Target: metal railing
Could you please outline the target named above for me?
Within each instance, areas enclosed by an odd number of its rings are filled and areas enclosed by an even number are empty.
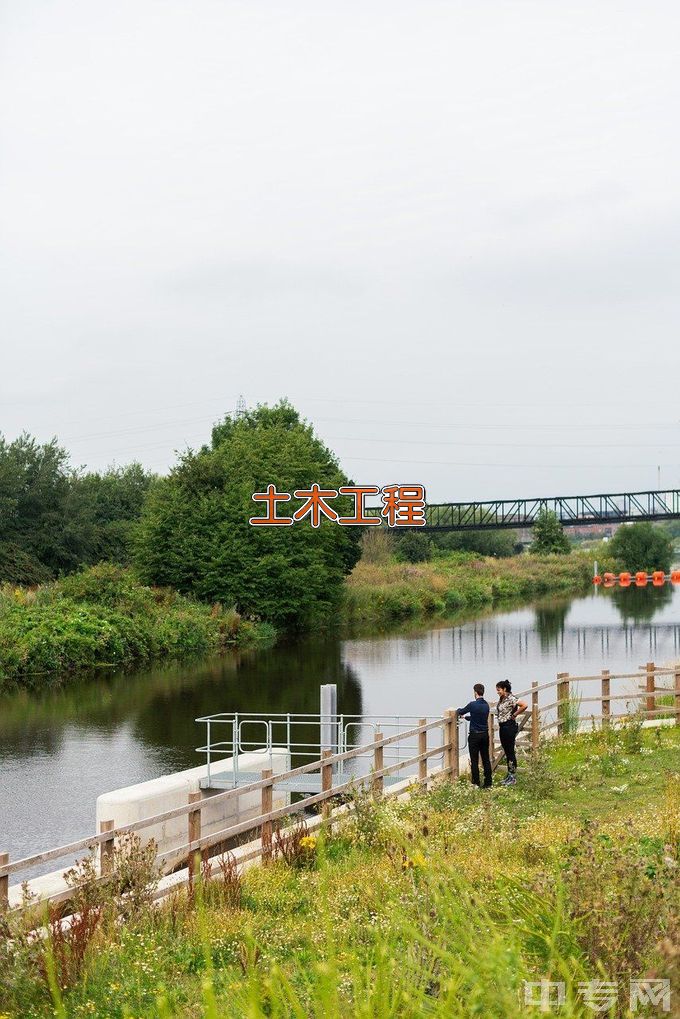
[[[250,753],[269,759],[269,765],[273,770],[274,754],[285,750],[291,761],[304,759],[319,760],[326,749],[339,755],[339,759],[333,770],[338,783],[348,774],[358,775],[370,765],[370,753],[366,751],[347,758],[342,755],[366,742],[365,736],[379,732],[391,735],[402,734],[421,720],[417,715],[367,715],[308,713],[276,713],[228,712],[199,717],[195,722],[206,725],[206,743],[195,750],[206,758],[206,777],[201,785],[206,788],[229,785],[235,787],[252,781],[252,772],[243,769],[239,758]],[[388,759],[399,763],[404,756],[418,747],[396,742],[388,754]],[[213,766],[216,759],[231,758],[232,765],[227,777],[217,777]],[[226,730],[227,738],[217,738]]]

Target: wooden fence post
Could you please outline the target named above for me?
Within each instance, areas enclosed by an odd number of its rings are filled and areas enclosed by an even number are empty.
[[[381,746],[374,746],[374,753],[373,769],[375,774],[383,770],[384,764],[384,748]],[[373,779],[372,786],[373,797],[377,798],[382,795],[384,786],[384,781],[382,776],[378,776]],[[380,731],[375,734],[375,742],[383,741],[384,736]]]
[[[451,769],[450,773],[452,782],[458,781],[460,766],[459,755],[459,719],[456,711],[453,711],[451,723],[451,748],[450,752],[451,764]]]
[[[494,713],[492,709],[490,709],[488,717],[489,749],[490,762],[493,769],[496,760],[495,753],[495,736]]]
[[[655,690],[655,666],[654,662],[646,662],[646,690],[648,694],[654,694]],[[654,696],[647,696],[646,701],[646,712],[654,712],[656,704]]]
[[[332,773],[333,765],[323,763],[321,769],[321,786],[322,792],[330,792],[332,788]],[[330,799],[322,801],[322,814],[325,820],[329,820],[331,813],[331,806]],[[332,751],[329,749],[322,751],[322,761],[333,755]]]
[[[189,843],[199,842],[201,838],[201,810],[194,810],[187,814],[188,820],[188,839]],[[189,853],[188,868],[191,873],[192,877],[197,877],[200,872],[200,849],[191,849]],[[188,799],[189,804],[196,803],[201,800],[201,792],[198,790],[189,792]]]
[[[610,699],[610,670],[604,669],[601,674],[601,702],[602,724],[602,728],[607,728],[610,723],[611,704]]]
[[[536,754],[539,746],[539,719],[538,696],[538,681],[532,681],[531,734],[531,742],[532,754]]]
[[[443,773],[453,779],[454,777],[454,769],[457,765],[458,753],[457,748],[458,724],[457,719],[458,717],[455,709],[448,709],[444,712],[443,735]]]
[[[557,736],[563,736],[565,729],[568,710],[569,694],[569,673],[558,673],[557,698],[558,703],[557,708]]]
[[[418,764],[418,776],[421,783],[426,784],[427,780],[428,763],[426,758],[420,760]],[[418,751],[419,755],[424,755],[427,751],[427,731],[421,731],[418,735]],[[418,724],[422,727],[427,724],[427,719],[421,717]]]
[[[674,696],[675,718],[675,724],[680,726],[680,669],[676,669],[674,676]]]
[[[9,875],[4,875],[0,877],[0,911],[8,907],[9,901],[9,897],[8,893],[9,889]],[[6,866],[9,862],[9,853],[0,853],[0,867]]]
[[[261,835],[262,857],[263,861],[270,861],[272,854],[272,820],[267,820],[262,823],[261,830]],[[273,809],[273,782],[267,782],[269,783],[261,788],[261,815],[269,815]],[[262,780],[271,779],[274,772],[270,769],[262,769]]]
[[[113,870],[114,838],[112,837],[103,841],[100,845],[100,875],[106,875],[111,874]],[[100,833],[110,832],[114,827],[114,820],[100,821]]]

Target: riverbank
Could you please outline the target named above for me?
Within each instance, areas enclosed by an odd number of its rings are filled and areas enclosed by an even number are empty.
[[[192,894],[181,889],[172,900],[154,909],[142,886],[149,868],[139,852],[127,875],[134,893],[125,900],[92,885],[84,895],[88,920],[70,936],[53,936],[46,955],[41,942],[24,943],[20,929],[0,960],[8,1015],[164,1019],[308,1016],[312,1019],[364,1016],[508,1018],[520,1003],[522,1015],[540,1016],[540,1003],[525,1005],[524,982],[563,981],[565,1000],[560,1012],[575,1019],[593,1015],[582,988],[592,981],[613,980],[620,1006],[607,1014],[625,1015],[631,978],[678,979],[678,894],[680,811],[677,761],[680,739],[678,727],[643,730],[634,723],[628,729],[572,736],[549,747],[533,762],[520,763],[518,786],[481,793],[465,779],[417,792],[407,801],[357,799],[355,815],[317,840],[298,827],[287,831],[275,863],[237,874],[227,860],[220,876]],[[127,921],[120,925],[114,908],[124,901]]]
[[[344,622],[349,625],[369,623],[376,626],[419,617],[425,618],[494,606],[513,598],[530,598],[552,593],[585,594],[589,588],[592,577],[592,560],[585,554],[574,552],[569,555],[535,556],[527,554],[505,559],[482,557],[468,553],[451,553],[439,556],[428,562],[413,564],[396,562],[370,563],[361,559],[347,579],[342,614]]]
[[[17,683],[27,686],[45,685],[46,678],[96,667],[128,665],[154,659],[206,654],[232,647],[246,647],[271,643],[275,637],[275,630],[267,624],[244,620],[234,610],[205,605],[184,597],[169,589],[151,588],[140,584],[130,571],[107,565],[100,565],[63,579],[30,589],[8,586],[0,587],[0,686]]]

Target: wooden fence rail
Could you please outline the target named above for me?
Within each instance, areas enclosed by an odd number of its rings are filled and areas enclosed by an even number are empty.
[[[455,709],[448,709],[441,717],[429,722],[421,718],[417,726],[387,737],[378,732],[371,742],[338,754],[325,751],[322,758],[280,774],[264,771],[260,780],[203,798],[200,793],[190,793],[187,804],[117,828],[112,821],[102,821],[97,834],[14,861],[5,853],[0,853],[0,909],[8,904],[9,876],[50,861],[99,848],[101,875],[109,875],[114,865],[116,840],[166,821],[187,816],[187,844],[156,856],[159,865],[185,860],[187,868],[193,872],[198,864],[196,855],[209,856],[209,851],[247,832],[260,831],[262,856],[266,859],[272,855],[273,823],[319,804],[325,817],[330,815],[332,799],[356,788],[369,788],[376,798],[384,794],[384,778],[404,772],[404,780],[426,783],[434,773],[427,770],[431,758],[442,755],[442,765],[435,773],[455,781],[460,773],[459,721]],[[611,703],[643,701],[645,707],[635,712],[646,718],[673,716],[676,724],[680,724],[680,669],[659,668],[648,662],[638,673],[613,674],[606,670],[595,676],[575,677],[561,672],[555,681],[543,684],[533,682],[530,689],[519,694],[520,699],[531,697],[530,707],[520,727],[530,732],[530,750],[535,753],[538,749],[541,735],[556,729],[562,735],[577,721],[599,721],[606,727],[620,717],[611,713]],[[205,807],[260,790],[260,814],[204,837],[201,833],[201,812]],[[278,783],[316,772],[321,775],[321,791],[298,802],[273,809],[273,791]],[[333,765],[366,755],[372,755],[373,767],[369,775],[354,777],[338,785],[332,785]],[[384,767],[384,748],[415,737],[418,743],[416,755]],[[611,695],[611,682],[631,679],[644,681],[644,688],[636,692]],[[601,683],[600,696],[582,698],[575,685],[592,681]],[[496,747],[493,719],[490,715],[491,760],[496,768],[503,757],[502,749]],[[546,705],[540,705],[540,692],[557,687],[558,699]],[[582,714],[583,704],[601,704],[601,714]],[[656,682],[658,676],[674,676],[673,687],[657,687]],[[441,742],[428,748],[428,733],[441,730]],[[658,699],[670,696],[674,699],[672,705],[657,708]],[[557,712],[554,718],[545,717],[550,710]],[[417,768],[417,776],[407,773],[410,768]]]

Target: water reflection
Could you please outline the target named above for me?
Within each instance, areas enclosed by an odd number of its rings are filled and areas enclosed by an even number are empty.
[[[564,633],[565,623],[571,604],[568,600],[563,602],[559,601],[542,604],[536,607],[535,614],[535,625],[542,650],[547,650],[558,644]]]
[[[631,622],[648,622],[658,614],[673,601],[673,589],[671,585],[666,584],[659,587],[652,586],[623,588],[618,586],[611,588],[607,593],[618,610],[624,623]]]

